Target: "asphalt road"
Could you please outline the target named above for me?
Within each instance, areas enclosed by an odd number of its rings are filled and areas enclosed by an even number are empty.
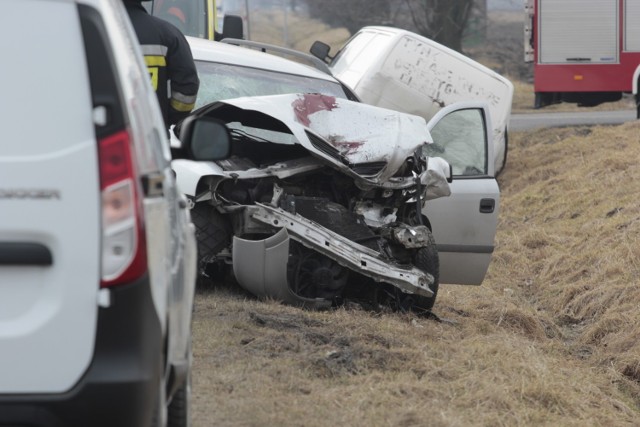
[[[510,132],[521,131],[544,127],[578,126],[581,125],[610,125],[621,124],[628,121],[636,120],[636,110],[616,110],[614,111],[554,112],[541,112],[522,114],[512,114],[509,127]]]

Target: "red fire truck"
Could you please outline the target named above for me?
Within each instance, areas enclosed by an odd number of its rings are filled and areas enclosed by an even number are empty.
[[[539,108],[559,102],[577,103],[582,106],[594,106],[602,103],[620,100],[624,93],[634,93],[636,102],[638,118],[640,118],[640,97],[638,90],[640,75],[640,0],[525,0],[525,61],[534,63],[535,108]]]

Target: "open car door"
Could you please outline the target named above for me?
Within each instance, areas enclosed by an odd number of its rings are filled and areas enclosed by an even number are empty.
[[[453,104],[440,110],[428,123],[428,128],[435,143],[423,146],[423,155],[442,157],[452,165],[453,181],[450,185],[451,196],[427,201],[423,213],[430,219],[439,254],[440,264],[440,283],[475,285],[481,284],[487,271],[492,255],[500,205],[499,188],[495,178],[494,149],[489,111],[485,103],[474,101]]]

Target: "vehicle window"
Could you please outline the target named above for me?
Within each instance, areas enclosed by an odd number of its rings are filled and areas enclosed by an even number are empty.
[[[379,51],[389,43],[390,35],[370,32],[362,32],[346,43],[344,48],[338,53],[332,62],[332,67],[335,74],[338,75],[347,70],[355,72],[359,75],[362,74],[370,68],[373,62],[379,58]]]
[[[454,176],[471,176],[486,175],[488,171],[486,130],[484,116],[481,109],[465,109],[454,111],[442,118],[433,128],[431,132],[434,143],[423,146],[423,154],[435,157],[442,157],[451,164]]]
[[[184,35],[205,38],[207,37],[207,9],[206,0],[160,0],[150,1],[143,1],[143,5],[153,15],[171,23],[179,29]]]
[[[276,95],[292,93],[319,93],[345,99],[348,97],[339,83],[335,82],[307,77],[233,65],[201,61],[196,61],[200,82],[196,104],[197,108],[216,101],[247,96],[257,96]]]

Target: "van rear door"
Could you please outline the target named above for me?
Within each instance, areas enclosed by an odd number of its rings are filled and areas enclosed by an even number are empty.
[[[100,232],[101,228],[97,146],[94,130],[91,91],[87,68],[79,65],[86,63],[83,33],[77,5],[67,1],[4,0],[3,5],[13,13],[0,14],[0,26],[14,37],[0,39],[0,52],[11,59],[11,66],[3,66],[0,88],[4,102],[0,106],[0,115],[4,124],[0,143],[0,393],[61,392],[70,389],[81,377],[92,359],[97,316],[100,279]],[[29,81],[28,86],[14,84]]]

